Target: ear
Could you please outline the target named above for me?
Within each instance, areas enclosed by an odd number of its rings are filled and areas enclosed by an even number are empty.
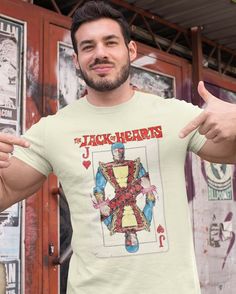
[[[137,46],[135,42],[134,41],[130,41],[128,45],[128,47],[130,59],[131,62],[134,61],[137,56]]]
[[[74,51],[72,58],[73,56],[73,61],[77,70],[80,70],[80,68],[78,60],[78,56]]]

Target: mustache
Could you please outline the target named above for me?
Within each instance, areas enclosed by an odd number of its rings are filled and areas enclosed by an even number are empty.
[[[96,60],[95,58],[94,64],[93,62],[90,66],[89,65],[90,69],[97,65],[104,64],[109,64],[113,65],[113,63],[106,59],[101,59],[97,58]]]

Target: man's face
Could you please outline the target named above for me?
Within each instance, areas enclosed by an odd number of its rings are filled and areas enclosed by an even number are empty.
[[[136,47],[135,43],[131,41],[127,46],[125,43],[119,24],[115,21],[108,18],[103,18],[101,19],[82,24],[77,31],[75,35],[77,41],[78,53],[75,57],[76,61],[76,65],[80,70],[81,74],[85,81],[88,87],[100,92],[109,91],[117,88],[128,80],[130,72],[130,62],[136,58]]]

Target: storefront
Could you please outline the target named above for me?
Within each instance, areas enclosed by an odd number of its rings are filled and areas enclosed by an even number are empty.
[[[73,50],[70,39],[70,18],[34,5],[17,0],[1,0],[0,8],[0,131],[13,134],[22,134],[42,117],[56,112],[79,97],[84,94],[84,83],[74,67],[72,57]],[[70,243],[71,231],[67,205],[55,175],[50,175],[43,188],[23,203],[16,204],[0,214],[0,286],[0,293],[45,293],[56,294],[65,289],[68,260],[60,266],[63,260],[58,258],[67,250],[70,256]],[[234,166],[208,163],[201,160],[193,154],[189,154],[186,163],[186,182],[193,225],[195,246],[199,273],[203,294],[221,293],[226,294],[234,293],[236,288],[235,279],[236,272],[235,257],[235,226],[236,202],[235,170]],[[203,103],[192,89],[200,78],[204,80],[208,89],[214,94],[224,100],[236,103],[236,78],[198,64],[202,62],[202,54],[199,50],[199,31],[192,30],[192,52],[194,56],[192,61],[172,54],[167,50],[161,50],[138,41],[138,57],[132,65],[132,83],[135,87],[158,95],[166,99],[174,97],[202,106]],[[133,25],[133,31],[138,29]]]

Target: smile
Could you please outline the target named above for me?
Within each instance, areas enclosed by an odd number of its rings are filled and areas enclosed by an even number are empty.
[[[99,74],[109,73],[113,68],[113,66],[111,65],[105,64],[107,65],[99,65],[92,67],[92,70]]]

